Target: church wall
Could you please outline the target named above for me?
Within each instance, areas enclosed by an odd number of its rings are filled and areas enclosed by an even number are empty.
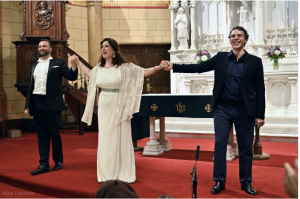
[[[68,40],[69,47],[88,62],[89,61],[88,46],[88,17],[87,8],[86,6],[82,6],[67,4],[66,7],[66,27],[70,37]]]
[[[103,38],[109,37],[113,38],[120,43],[170,43],[171,41],[170,11],[167,9],[157,9],[135,8],[103,8]]]
[[[7,97],[7,104],[8,120],[17,119],[28,118],[28,116],[24,114],[25,100],[21,93],[17,91],[17,89],[14,85],[17,81],[16,75],[17,73],[16,52],[15,45],[11,42],[16,41],[20,41],[19,37],[22,31],[23,25],[22,26],[23,16],[23,6],[19,5],[19,1],[2,1],[2,36],[2,45],[3,67],[3,84]]]

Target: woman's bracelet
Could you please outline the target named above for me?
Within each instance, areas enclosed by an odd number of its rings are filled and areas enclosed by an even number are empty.
[[[156,66],[154,66],[154,71],[158,72],[157,71],[159,70],[156,70]]]

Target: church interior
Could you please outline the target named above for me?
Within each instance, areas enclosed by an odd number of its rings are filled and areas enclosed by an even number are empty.
[[[35,125],[32,117],[24,114],[27,91],[30,83],[30,68],[38,59],[38,45],[41,38],[52,40],[52,57],[63,59],[71,68],[71,56],[76,54],[81,62],[91,70],[98,65],[101,54],[100,43],[104,38],[112,38],[119,43],[121,53],[131,62],[146,69],[160,64],[163,59],[175,64],[191,64],[197,62],[197,53],[207,51],[213,56],[220,52],[229,52],[231,48],[228,36],[233,27],[241,26],[248,30],[249,38],[245,49],[248,53],[261,58],[263,64],[265,92],[265,125],[255,132],[253,146],[253,185],[257,188],[258,198],[288,198],[283,182],[285,175],[284,163],[287,162],[294,166],[294,161],[298,156],[298,1],[221,1],[217,0],[123,1],[108,0],[96,1],[47,1],[0,1],[0,128],[0,198],[94,198],[99,184],[96,178],[96,160],[98,133],[98,109],[94,108],[92,126],[87,126],[81,119],[86,105],[89,86],[89,78],[79,67],[77,80],[71,81],[63,78],[62,87],[66,110],[62,111],[59,131],[62,138],[65,158],[63,170],[36,176],[30,176],[29,172],[38,160],[38,151]],[[200,152],[197,167],[198,186],[196,185],[198,198],[220,197],[229,198],[248,198],[249,196],[239,188],[239,155],[234,126],[231,130],[226,154],[227,166],[227,187],[221,195],[211,195],[210,190],[213,185],[214,129],[213,109],[209,105],[214,85],[214,72],[196,73],[175,73],[163,70],[144,78],[140,113],[132,118],[132,138],[134,149],[137,180],[131,184],[140,198],[157,198],[162,195],[168,195],[175,198],[192,198],[193,186],[191,173],[195,162],[195,148],[200,144]],[[275,45],[284,52],[285,56],[276,62],[267,55]],[[100,87],[95,96],[101,95]],[[167,97],[173,98],[167,102]]]

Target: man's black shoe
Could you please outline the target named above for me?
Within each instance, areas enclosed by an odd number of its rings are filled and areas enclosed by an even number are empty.
[[[63,165],[63,163],[61,162],[57,162],[59,163],[55,163],[55,165],[53,169],[54,170],[58,170],[62,169]]]
[[[50,170],[49,166],[41,165],[39,165],[37,169],[33,171],[30,172],[30,174],[35,175],[37,175],[45,173],[50,172]]]
[[[246,192],[247,194],[255,196],[256,195],[257,195],[256,191],[251,185],[249,181],[248,181],[241,183],[241,190],[247,191]]]
[[[216,181],[215,185],[214,186],[211,190],[212,195],[213,194],[216,194],[221,193],[219,192],[225,189],[225,183],[220,181]]]

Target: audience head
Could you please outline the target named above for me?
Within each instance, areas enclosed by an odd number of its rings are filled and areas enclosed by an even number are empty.
[[[109,180],[107,181],[102,183],[96,192],[96,198],[138,198],[138,196],[134,189],[127,183],[122,181],[116,180]]]

